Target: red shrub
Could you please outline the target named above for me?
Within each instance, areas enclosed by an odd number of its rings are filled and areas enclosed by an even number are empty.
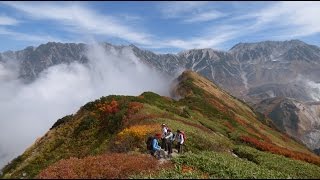
[[[261,141],[252,137],[244,136],[240,136],[240,140],[241,140],[254,146],[258,149],[263,151],[267,151],[272,153],[282,155],[293,159],[305,161],[311,163],[318,165],[320,165],[320,157],[313,155],[295,151],[290,150],[267,142]]]
[[[112,100],[109,104],[107,103],[100,103],[96,105],[96,107],[100,113],[104,114],[102,115],[114,114],[118,112],[119,110],[119,105],[117,101],[116,100]]]
[[[127,114],[129,115],[133,114],[137,112],[141,109],[143,108],[143,104],[138,102],[130,102],[128,106],[129,106]]]
[[[125,154],[116,153],[112,154],[108,154],[97,156],[90,156],[83,159],[73,158],[61,160],[42,171],[37,177],[43,179],[51,178],[58,179],[79,179],[90,178],[88,179],[97,178],[128,178],[128,176],[137,173],[158,170],[166,166],[170,167],[170,165],[165,163],[163,165],[159,165],[157,160],[153,157],[149,155]]]

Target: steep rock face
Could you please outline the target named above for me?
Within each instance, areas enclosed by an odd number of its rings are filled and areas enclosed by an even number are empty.
[[[241,66],[241,70],[245,74],[245,78],[248,83],[249,92],[248,97],[251,97],[252,91],[261,93],[270,94],[269,97],[281,95],[297,99],[303,101],[307,101],[313,98],[307,93],[301,93],[301,90],[304,89],[305,83],[300,79],[307,79],[311,81],[318,81],[316,78],[320,71],[320,49],[315,46],[309,45],[301,41],[295,40],[281,42],[277,41],[270,41],[255,43],[240,43],[235,46],[229,51],[238,61]],[[272,86],[276,87],[276,91],[265,86]],[[291,88],[294,83],[295,88]],[[289,92],[288,89],[292,89]]]
[[[0,54],[2,60],[14,60],[19,62],[20,66],[19,74],[21,78],[25,80],[30,81],[34,80],[40,72],[49,67],[55,65],[63,63],[70,63],[76,61],[83,63],[88,62],[84,55],[86,50],[86,45],[82,44],[66,43],[67,44],[50,42],[49,43],[40,45],[36,48],[32,47],[28,47],[23,50],[14,52],[10,51],[5,52]]]
[[[288,84],[267,84],[251,88],[250,89],[247,95],[249,98],[250,96],[250,101],[257,103],[262,100],[270,98],[279,97],[285,97],[292,98],[303,99],[307,101],[311,101],[314,100],[310,97],[309,92],[309,90],[307,86],[302,86],[301,84],[295,83],[290,83]]]
[[[320,148],[320,103],[306,103],[300,102],[296,100],[287,98],[271,98],[262,101],[256,105],[256,109],[271,118],[278,128],[282,131],[287,133],[294,138],[299,140],[305,144],[311,149],[315,150]]]
[[[226,52],[218,51],[210,49],[193,49],[195,50],[190,50],[179,53],[179,57],[186,59],[188,63],[184,67],[198,73],[206,77],[217,84],[217,85],[221,86],[230,92],[235,92],[235,94],[239,95],[239,89],[244,86],[241,78],[241,74],[239,64],[235,60],[232,55]]]

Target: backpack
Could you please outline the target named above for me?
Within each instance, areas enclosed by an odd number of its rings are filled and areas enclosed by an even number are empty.
[[[154,137],[153,136],[149,136],[146,142],[147,146],[147,150],[152,150],[153,148],[152,147],[152,143],[154,139]]]
[[[176,139],[176,135],[178,134],[174,133],[173,134],[173,135],[171,139],[171,142],[174,142]]]
[[[185,142],[186,140],[186,136],[184,131],[181,131],[181,133],[184,139]]]

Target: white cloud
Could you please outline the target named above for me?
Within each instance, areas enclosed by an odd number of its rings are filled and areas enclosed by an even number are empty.
[[[221,33],[217,34],[207,34],[203,36],[194,37],[190,39],[185,40],[181,39],[175,39],[167,40],[160,43],[164,46],[162,47],[173,47],[183,49],[203,48],[209,48],[207,47],[215,48],[219,48],[220,45],[225,42],[229,40],[230,40],[236,36],[236,32],[231,30]]]
[[[201,28],[203,36],[200,36],[189,39],[174,39],[166,41],[167,46],[185,49],[195,48],[218,47],[222,44],[230,40],[234,40],[238,38],[252,37],[253,36],[266,39],[279,40],[292,39],[315,34],[320,32],[320,22],[317,17],[320,17],[320,3],[314,2],[275,2],[277,3],[268,4],[265,8],[257,9],[250,14],[246,14],[243,12],[237,17],[232,17],[228,19],[222,24],[213,25],[205,29],[215,29],[215,32],[205,31]],[[201,16],[197,16],[195,22],[197,20],[201,20]],[[194,21],[191,17],[189,21]]]
[[[95,45],[90,48],[87,54],[89,61],[88,65],[73,63],[69,65],[63,64],[53,66],[41,73],[39,78],[29,84],[23,84],[12,74],[19,71],[15,68],[10,68],[6,63],[0,62],[0,102],[0,158],[0,167],[9,160],[20,154],[38,137],[42,136],[53,124],[57,119],[69,114],[74,113],[83,105],[89,101],[105,96],[113,94],[120,95],[138,95],[145,91],[152,91],[160,94],[169,96],[169,85],[171,81],[152,69],[143,64],[133,53],[129,47],[123,49],[119,51],[113,50],[107,53],[100,45]]]
[[[175,18],[183,16],[188,13],[195,11],[195,10],[203,8],[203,6],[207,4],[209,2],[199,1],[188,1],[184,2],[177,2],[161,3],[159,8],[163,16],[167,18]]]
[[[276,32],[273,33],[274,35],[286,37],[286,36],[295,37],[301,37],[315,34],[320,32],[320,21],[318,20],[320,16],[320,3],[316,2],[278,2],[273,4],[273,5],[261,10],[254,13],[248,18],[252,17],[256,17],[256,22],[251,28],[260,30],[266,28],[266,29],[273,28],[279,29],[279,34]]]
[[[105,35],[122,39],[139,44],[151,44],[150,35],[123,24],[119,22],[115,18],[97,13],[90,9],[75,3],[71,4],[70,3],[60,4],[59,5],[50,3],[39,2],[35,3],[7,2],[5,4],[25,13],[34,19],[54,20],[66,26],[66,30],[72,28],[71,31],[76,32],[87,34],[92,34]]]
[[[188,23],[201,22],[209,21],[220,18],[221,17],[225,16],[226,15],[222,13],[214,10],[212,10],[210,11],[201,13],[193,15],[193,17],[190,17],[184,20],[184,22]]]
[[[205,1],[190,1],[188,2],[171,2],[163,4],[160,5],[160,10],[164,18],[176,18],[180,19],[184,23],[189,23],[202,22],[214,20],[219,18],[225,16],[225,14],[216,10],[214,10],[212,5]]]
[[[24,33],[16,32],[5,28],[1,28],[0,26],[0,35],[4,35],[12,37],[13,39],[27,41],[32,42],[45,43],[49,41],[64,42],[65,42],[64,40],[54,37],[52,37],[48,35],[33,35]]]
[[[19,21],[13,18],[5,16],[0,16],[0,25],[15,25],[19,23]]]

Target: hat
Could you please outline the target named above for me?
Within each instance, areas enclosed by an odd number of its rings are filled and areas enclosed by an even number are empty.
[[[166,124],[162,124],[161,126],[166,126]]]
[[[155,136],[156,137],[161,137],[161,134],[160,133],[156,133]]]

